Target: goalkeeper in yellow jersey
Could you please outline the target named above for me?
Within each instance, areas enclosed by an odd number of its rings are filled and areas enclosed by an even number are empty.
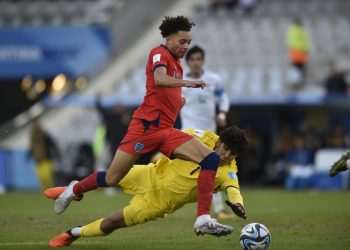
[[[84,226],[74,227],[65,232],[60,234],[52,239],[48,244],[52,247],[68,246],[80,237],[89,237],[104,236],[109,234],[118,229],[144,223],[174,212],[187,203],[195,202],[197,198],[197,180],[200,169],[199,165],[190,161],[177,158],[171,160],[164,157],[154,164],[142,165],[135,165],[125,177],[119,182],[119,186],[127,193],[134,195],[128,205],[119,211]],[[235,126],[231,126],[222,130],[219,136],[212,132],[194,129],[184,130],[188,133],[192,135],[212,149],[220,156],[221,162],[216,175],[215,184],[215,192],[220,191],[226,191],[227,195],[227,199],[226,203],[233,211],[238,216],[245,219],[246,215],[237,177],[237,168],[235,159],[238,155],[246,150],[248,143],[246,133]],[[65,190],[65,187],[50,188],[46,190],[45,194],[48,198],[55,199]],[[220,236],[230,234],[234,228],[220,224],[222,230],[214,233],[207,232],[205,233]],[[78,200],[83,197],[74,197]]]

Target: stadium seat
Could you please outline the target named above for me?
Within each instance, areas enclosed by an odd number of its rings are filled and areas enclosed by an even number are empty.
[[[235,72],[232,83],[231,93],[229,93],[233,96],[238,96],[245,92],[245,86],[247,78],[247,71],[243,68],[238,68]]]
[[[268,73],[268,86],[267,88],[269,93],[273,95],[276,94],[283,93],[283,86],[282,73],[280,69],[276,67],[272,68],[271,68]]]
[[[260,68],[256,67],[250,70],[250,77],[248,81],[248,89],[250,94],[255,95],[260,95],[264,92],[263,79],[263,73]]]
[[[0,26],[30,26],[61,25],[65,24],[70,25],[102,24],[107,24],[111,19],[111,13],[124,5],[120,0],[91,0],[85,1],[79,0],[75,1],[63,0],[51,1],[47,0],[25,1],[16,1],[4,0],[0,2]]]

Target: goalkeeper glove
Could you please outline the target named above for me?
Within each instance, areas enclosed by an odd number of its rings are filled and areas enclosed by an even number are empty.
[[[244,208],[242,204],[238,203],[232,204],[230,201],[226,200],[226,203],[238,217],[240,217],[244,219],[246,219],[246,213]]]

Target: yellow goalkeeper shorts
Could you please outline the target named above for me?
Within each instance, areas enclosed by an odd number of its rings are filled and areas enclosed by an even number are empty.
[[[164,217],[167,213],[172,212],[170,208],[170,210],[159,200],[155,199],[156,195],[160,199],[162,195],[162,191],[152,191],[142,194],[137,194],[133,197],[129,203],[123,210],[124,219],[127,226],[130,226],[138,224],[142,224],[148,221],[153,220],[157,218]]]

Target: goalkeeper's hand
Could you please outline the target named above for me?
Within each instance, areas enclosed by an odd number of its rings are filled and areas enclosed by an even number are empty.
[[[232,204],[230,201],[226,200],[226,203],[238,217],[240,217],[244,219],[246,219],[246,213],[244,208],[242,204],[238,203]]]

